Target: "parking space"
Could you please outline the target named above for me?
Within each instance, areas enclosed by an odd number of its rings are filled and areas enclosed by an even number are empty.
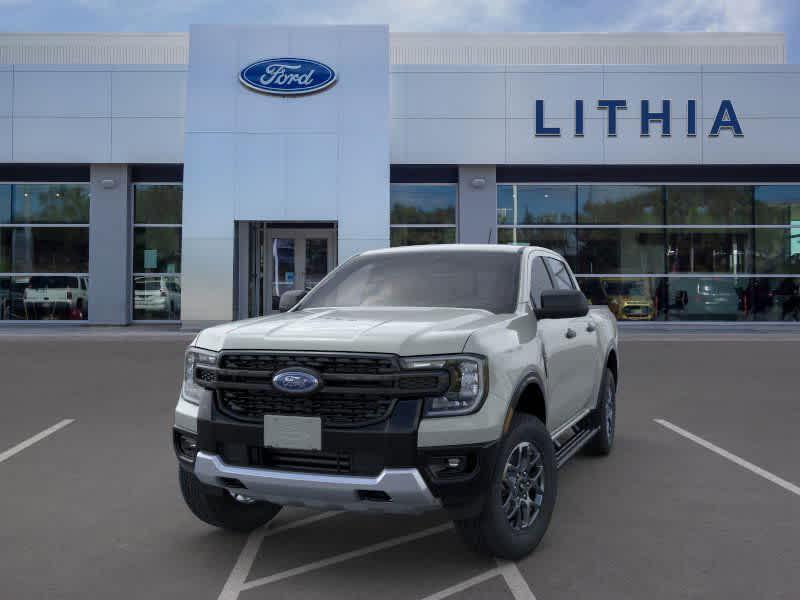
[[[0,332],[0,385],[4,414],[0,422],[0,454],[67,418],[71,422],[0,462],[0,578],[5,598],[207,598],[211,599],[382,598],[388,599],[582,598],[793,598],[800,587],[800,496],[654,421],[661,418],[795,485],[800,484],[798,449],[797,357],[800,340],[769,335],[681,337],[630,336],[622,342],[623,374],[616,447],[608,459],[577,457],[560,472],[558,505],[549,531],[538,551],[515,566],[475,556],[463,548],[443,512],[416,517],[342,514],[286,508],[269,527],[247,536],[216,531],[196,520],[181,503],[170,439],[171,415],[179,385],[183,349],[192,336],[180,333],[140,333],[31,335]]]

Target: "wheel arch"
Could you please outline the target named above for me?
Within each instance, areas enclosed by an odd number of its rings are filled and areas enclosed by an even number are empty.
[[[547,404],[545,392],[545,387],[542,378],[535,372],[528,372],[520,381],[517,385],[506,415],[503,427],[503,433],[507,432],[510,426],[513,415],[518,412],[525,414],[529,414],[538,418],[546,427],[547,423]]]

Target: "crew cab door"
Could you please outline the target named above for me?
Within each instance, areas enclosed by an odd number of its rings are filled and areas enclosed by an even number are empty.
[[[594,388],[594,382],[597,360],[597,336],[590,314],[582,317],[558,318],[543,318],[538,320],[537,331],[542,343],[545,362],[548,393],[548,429],[555,430],[589,405]],[[568,269],[562,261],[549,256],[534,256],[531,272],[531,294],[534,307],[539,308],[542,291],[552,289],[577,289]]]

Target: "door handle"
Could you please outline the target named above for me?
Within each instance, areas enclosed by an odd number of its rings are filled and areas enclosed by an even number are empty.
[[[586,331],[589,332],[593,332],[596,330],[596,326],[594,322],[590,322],[587,324]]]
[[[576,337],[577,334],[574,329],[568,328],[565,335],[567,337],[565,338],[571,339],[575,337]]]

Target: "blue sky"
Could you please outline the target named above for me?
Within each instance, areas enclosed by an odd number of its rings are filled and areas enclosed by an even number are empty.
[[[389,23],[393,31],[776,31],[786,33],[789,62],[800,63],[800,3],[796,0],[623,0],[613,3],[603,0],[406,0],[390,2],[375,0],[297,0],[291,1],[233,0],[0,0],[0,31],[186,31],[190,23]]]

